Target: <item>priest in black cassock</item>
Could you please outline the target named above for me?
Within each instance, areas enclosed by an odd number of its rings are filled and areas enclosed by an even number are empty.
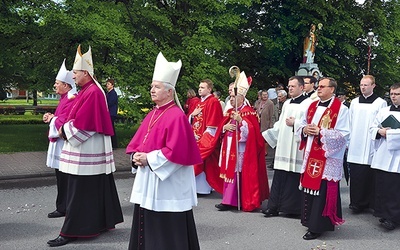
[[[300,149],[305,148],[304,157],[300,180],[300,187],[303,191],[302,196],[302,202],[301,221],[302,225],[308,228],[307,232],[303,237],[304,240],[311,240],[317,238],[326,231],[333,231],[335,226],[344,223],[342,217],[340,191],[340,182],[343,172],[343,158],[350,132],[348,114],[348,109],[334,94],[337,87],[337,82],[332,78],[321,78],[317,91],[320,100],[312,102],[304,115],[300,126],[297,132],[301,138]]]

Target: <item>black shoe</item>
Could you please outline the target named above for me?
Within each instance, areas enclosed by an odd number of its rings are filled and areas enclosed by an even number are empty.
[[[267,209],[262,211],[262,212],[264,215],[264,217],[275,217],[279,215],[279,212],[275,210],[269,208]]]
[[[48,214],[48,218],[53,218],[64,217],[65,215],[65,213],[62,213],[56,210]]]
[[[221,204],[216,204],[215,206],[219,211],[223,211],[234,210],[238,208],[234,206],[227,205],[220,203]]]
[[[353,205],[350,204],[349,207],[350,211],[351,209],[353,213],[356,214],[362,213],[364,210],[364,208],[359,206]]]
[[[205,197],[209,196],[212,192],[208,193],[210,194],[203,194],[197,193],[197,197]]]
[[[383,219],[380,219],[381,224],[385,229],[390,230],[394,230],[396,228],[396,224],[393,222],[389,220],[385,219],[381,218]]]
[[[300,214],[284,214],[284,217],[289,218],[297,219],[300,218]]]
[[[304,240],[312,240],[317,238],[322,234],[320,233],[314,233],[310,231],[307,231],[307,232],[303,237]]]
[[[77,238],[64,237],[60,235],[58,237],[52,240],[50,240],[46,243],[51,247],[55,247],[65,245],[72,241],[73,241]]]

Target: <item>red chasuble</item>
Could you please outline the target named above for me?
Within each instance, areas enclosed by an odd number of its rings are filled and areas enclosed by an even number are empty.
[[[218,99],[213,96],[214,95],[209,95],[204,101],[197,104],[196,108],[202,108],[202,111],[197,115],[193,117],[192,127],[194,134],[198,142],[202,138],[204,131],[209,127],[213,127],[217,128],[223,118],[223,114],[221,105]]]
[[[268,179],[265,160],[265,143],[260,131],[258,118],[254,109],[248,106],[244,106],[240,111],[242,119],[247,122],[249,131],[248,137],[244,154],[241,176],[241,206],[244,211],[252,211],[257,208],[259,208],[262,202],[269,197],[269,190]],[[211,151],[216,149],[227,134],[228,133],[222,134],[222,130],[223,126],[231,121],[231,115],[234,109],[229,109],[224,119],[219,126],[215,137],[216,139],[212,142],[212,146],[209,150]],[[229,164],[225,170],[221,165],[220,174],[225,180],[233,179],[235,172],[236,165]],[[232,140],[232,147],[235,147],[235,135]],[[236,163],[235,158],[232,162]]]
[[[206,179],[210,186],[214,188],[217,192],[222,193],[223,182],[219,177],[219,165],[218,167],[219,150],[209,151],[210,143],[214,138],[208,133],[203,132],[209,127],[213,127],[217,128],[223,118],[223,114],[221,105],[218,99],[214,95],[209,95],[203,102],[199,102],[196,106],[202,108],[202,110],[198,115],[193,118],[192,125],[193,132],[197,140],[198,147],[200,151],[201,157],[203,159],[203,163],[195,165],[195,174],[196,176],[204,171],[206,175]]]
[[[200,98],[196,97],[191,97],[193,98],[188,98],[185,104],[184,109],[186,114],[189,115],[193,112],[197,105],[200,101]]]
[[[202,162],[198,148],[191,128],[186,116],[181,109],[176,106],[174,102],[171,102],[163,106],[154,108],[144,119],[141,125],[128,145],[126,149],[126,153],[129,154],[136,152],[143,152],[147,153],[156,150],[160,150],[169,161],[179,165],[190,166]]]
[[[97,86],[93,80],[84,85],[77,95],[75,102],[69,115],[68,120],[74,120],[73,124],[77,129],[89,131],[93,131],[101,134],[108,135],[112,136],[114,134],[110,116],[108,110],[105,96],[103,91]]]

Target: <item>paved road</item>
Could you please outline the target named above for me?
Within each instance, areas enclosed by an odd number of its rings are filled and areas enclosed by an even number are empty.
[[[380,227],[377,218],[373,217],[371,213],[356,215],[351,214],[348,208],[348,186],[341,186],[342,202],[345,224],[313,241],[304,241],[301,236],[307,231],[300,223],[298,219],[291,219],[282,217],[264,218],[260,212],[247,213],[234,211],[220,212],[215,210],[214,205],[220,202],[221,196],[215,193],[209,196],[199,198],[199,205],[194,208],[195,217],[201,248],[207,250],[244,249],[256,250],[261,249],[332,249],[361,249],[365,250],[374,249],[399,249],[400,238],[399,229],[388,232]],[[46,244],[47,240],[55,238],[59,232],[64,219],[47,219],[47,213],[54,210],[54,200],[56,193],[55,181],[53,171],[44,167],[45,152],[34,152],[0,155],[0,250],[19,249],[48,249]],[[125,222],[118,225],[116,229],[101,235],[93,239],[76,241],[58,249],[105,249],[109,250],[118,249],[127,249],[131,225],[133,208],[129,202],[129,198],[134,178],[129,172],[129,161],[121,148],[115,152],[117,169],[115,176],[120,199],[124,215]],[[273,172],[269,170],[269,178],[271,182]],[[12,170],[6,167],[12,165]],[[263,207],[267,206],[265,201]]]

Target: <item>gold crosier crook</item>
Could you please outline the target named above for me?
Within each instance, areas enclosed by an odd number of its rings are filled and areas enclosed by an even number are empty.
[[[236,167],[237,183],[238,203],[238,211],[242,210],[241,209],[240,186],[239,164],[238,159],[239,161],[238,152],[238,135],[238,130],[239,124],[238,126],[238,122],[235,118],[235,122],[236,130],[235,128],[236,138],[235,142],[236,152]],[[239,67],[235,66],[233,66],[229,69],[229,73],[232,78],[236,77],[235,78],[234,85],[235,106],[235,113],[239,112],[238,111],[237,96],[238,87],[238,83],[240,76],[240,71]]]

